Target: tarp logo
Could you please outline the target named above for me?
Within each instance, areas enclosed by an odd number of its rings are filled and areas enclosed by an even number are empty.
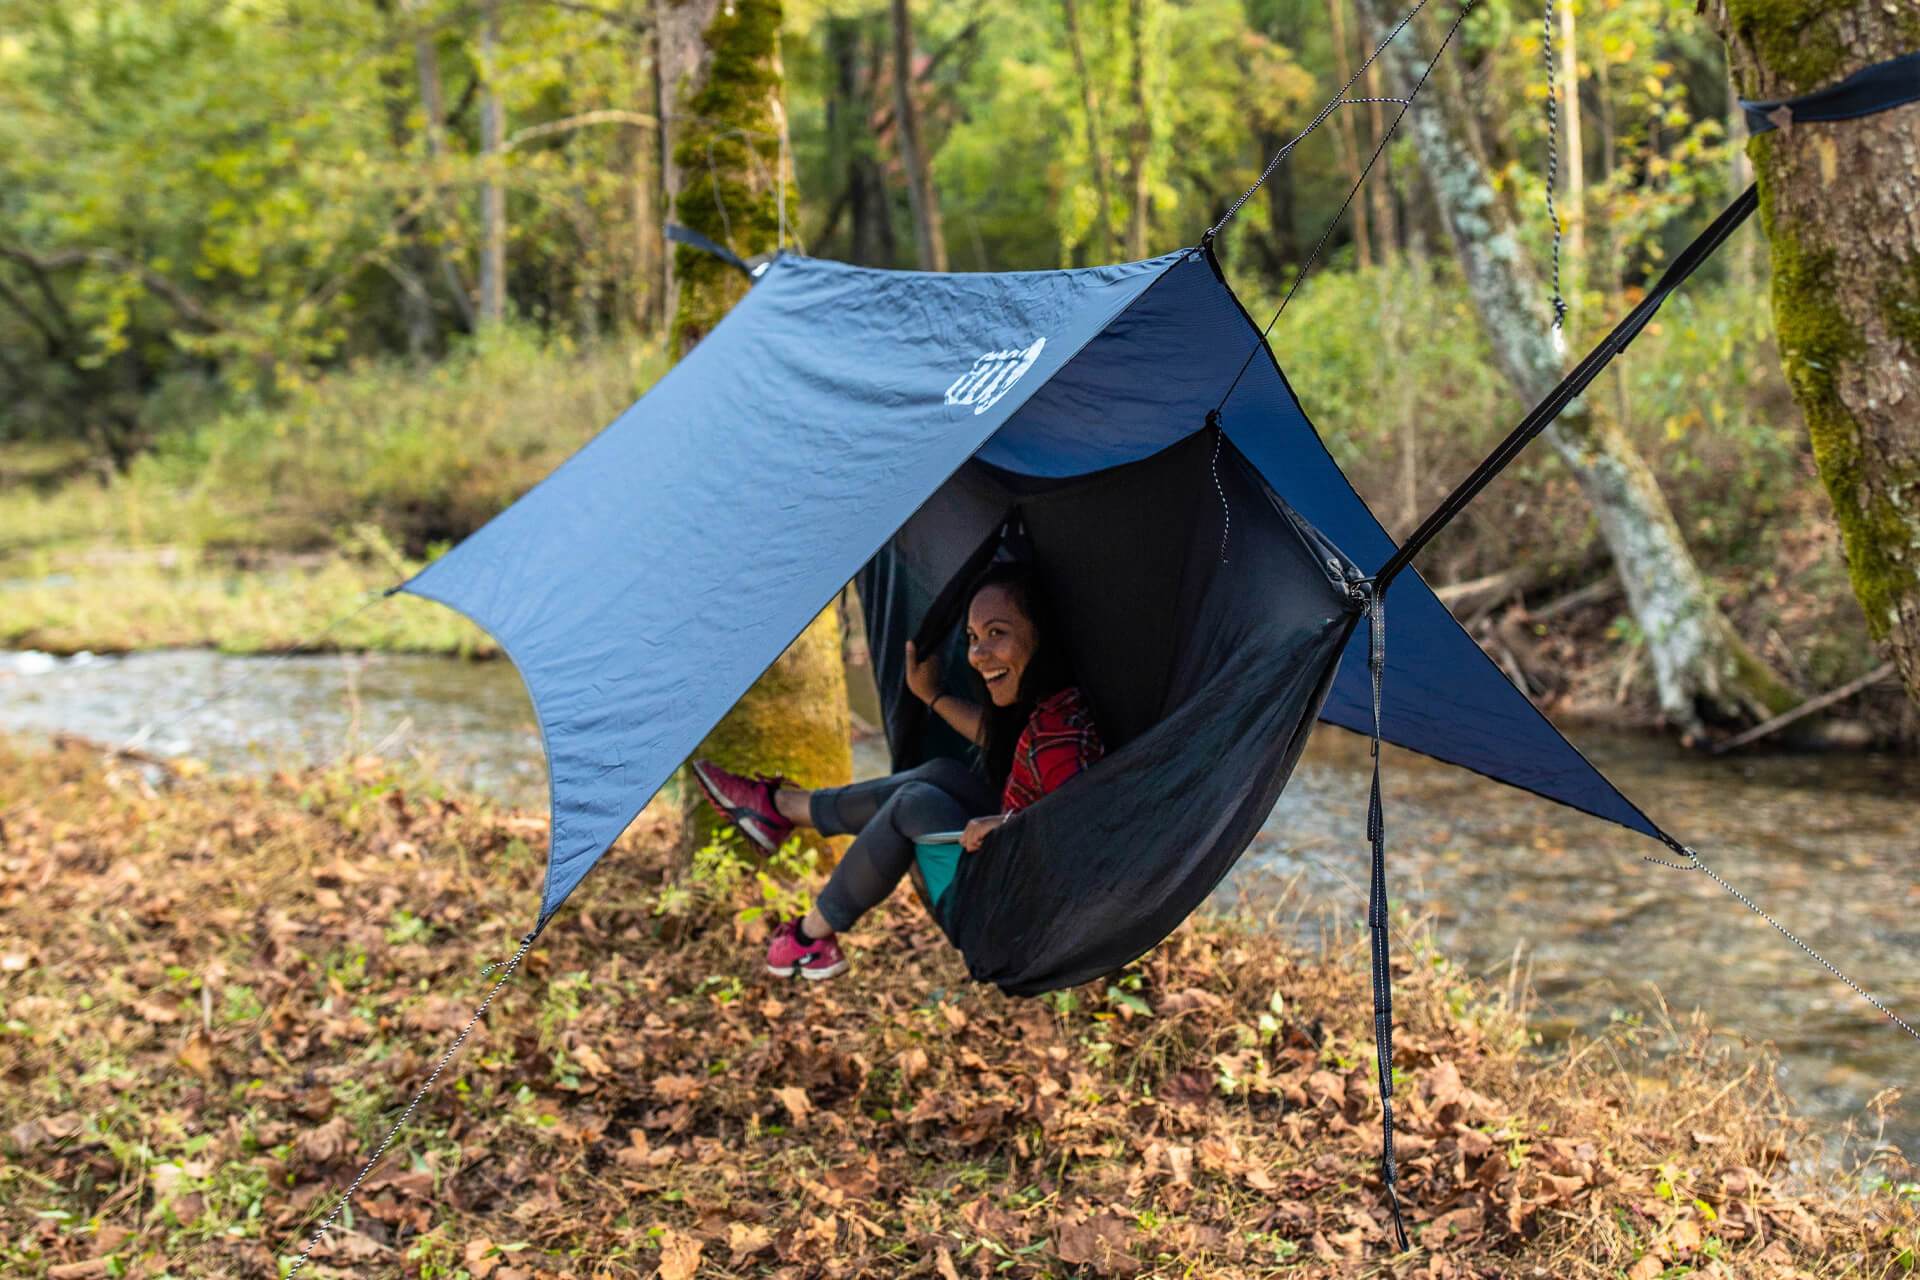
[[[1027,348],[990,351],[978,357],[971,368],[947,388],[944,402],[949,405],[974,405],[973,412],[977,415],[985,412],[1007,393],[1035,362],[1045,346],[1046,339],[1040,336]]]

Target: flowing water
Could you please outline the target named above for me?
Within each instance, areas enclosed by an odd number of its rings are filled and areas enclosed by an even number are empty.
[[[1441,948],[1479,974],[1501,983],[1518,960],[1539,998],[1538,1025],[1550,1036],[1653,1010],[1657,992],[1675,1012],[1701,1007],[1717,1026],[1778,1046],[1786,1089],[1828,1129],[1855,1118],[1877,1090],[1910,1082],[1920,1049],[1786,940],[1703,877],[1644,863],[1642,855],[1664,852],[1642,837],[1421,757],[1389,750],[1384,785],[1395,902],[1432,919]],[[545,804],[545,767],[529,703],[509,664],[388,655],[242,659],[202,651],[165,651],[105,659],[0,652],[0,731],[77,734],[166,754],[190,754],[221,768],[257,769],[331,759],[348,750],[419,757],[445,781],[530,806]],[[1857,754],[1701,758],[1656,737],[1580,733],[1577,742],[1634,801],[1802,937],[1910,1020],[1920,1007],[1920,760]],[[1338,730],[1322,729],[1257,842],[1216,896],[1221,903],[1301,904],[1290,926],[1308,937],[1333,914],[1358,923],[1365,913],[1367,742]],[[1920,1150],[1920,1105],[1895,1110],[1888,1137]],[[885,768],[881,744],[866,738],[855,752],[863,773]]]

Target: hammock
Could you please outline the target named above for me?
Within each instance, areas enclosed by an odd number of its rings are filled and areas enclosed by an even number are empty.
[[[971,747],[904,689],[901,651],[909,637],[943,655],[948,691],[965,695],[964,640],[957,626],[965,587],[996,552],[1015,542],[1032,562],[1059,619],[1076,677],[1110,750],[1103,759],[1011,820],[976,853],[954,857],[953,885],[937,898],[939,923],[965,956],[971,975],[1019,995],[1068,987],[1115,970],[1161,941],[1213,890],[1263,823],[1303,748],[1365,597],[1355,586],[1362,572],[1286,504],[1220,433],[1208,428],[1142,461],[1081,477],[1037,480],[971,460],[924,504],[857,577],[896,770],[942,755],[965,759]]]

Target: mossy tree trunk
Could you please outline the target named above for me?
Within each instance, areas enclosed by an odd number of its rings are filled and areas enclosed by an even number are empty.
[[[1772,262],[1772,304],[1782,361],[1809,431],[1815,461],[1832,501],[1855,591],[1873,635],[1888,647],[1911,699],[1920,704],[1920,103],[1839,122],[1794,124],[1756,136],[1747,144],[1760,184],[1761,215]],[[1716,13],[1742,96],[1765,101],[1793,97],[1831,84],[1868,65],[1920,48],[1920,7],[1907,0],[1718,0]]]
[[[747,257],[777,247],[785,133],[779,41],[781,6],[778,0],[661,0],[656,10],[660,71],[669,103],[666,179],[677,219]],[[842,785],[851,775],[848,709],[837,608],[831,602],[742,699],[695,753],[736,771],[778,773],[806,786]],[[740,273],[710,255],[676,245],[673,260],[669,341],[675,356],[692,348],[744,294],[749,284]],[[711,830],[711,813],[690,783],[690,815],[696,834]]]
[[[1570,406],[1544,434],[1582,488],[1621,575],[1653,669],[1662,715],[1686,737],[1696,737],[1708,723],[1728,725],[1756,722],[1798,701],[1792,690],[1733,633],[1683,538],[1652,471],[1621,430],[1583,401]],[[1408,116],[1420,160],[1462,267],[1498,366],[1517,394],[1530,404],[1544,397],[1562,377],[1562,359],[1551,342],[1544,287],[1524,255],[1510,218],[1498,200],[1472,135],[1471,107],[1457,79],[1442,66]],[[1405,35],[1389,44],[1383,58],[1394,93],[1415,85],[1425,62]],[[1383,37],[1400,15],[1385,0],[1367,0],[1375,30]]]
[[[675,220],[748,258],[779,247],[781,207],[792,208],[793,194],[785,161],[787,136],[779,42],[782,7],[778,0],[659,0],[656,11],[661,72],[668,102],[666,182]],[[675,245],[669,306],[669,347],[675,357],[692,348],[745,293],[749,281],[720,259],[684,245]]]

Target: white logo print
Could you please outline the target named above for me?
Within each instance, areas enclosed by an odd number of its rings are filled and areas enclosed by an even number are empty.
[[[1004,396],[1035,362],[1045,346],[1046,339],[1040,336],[1027,348],[990,351],[978,357],[971,368],[948,387],[945,394],[945,403],[949,405],[974,405],[973,412],[977,415],[985,412]]]

